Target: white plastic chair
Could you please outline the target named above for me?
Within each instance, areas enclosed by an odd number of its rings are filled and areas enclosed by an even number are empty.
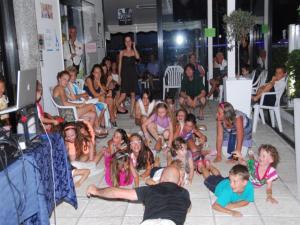
[[[257,90],[263,85],[266,83],[267,78],[268,74],[267,70],[263,70],[260,74],[255,83],[253,83],[252,88],[252,93],[253,95],[256,94]],[[254,75],[253,78],[254,80]]]
[[[224,90],[223,89],[223,85],[219,85],[219,103],[222,103],[223,101]]]
[[[260,103],[253,106],[254,110],[253,121],[253,132],[256,132],[258,120],[260,115],[263,124],[265,124],[264,114],[263,109],[268,109],[269,111],[270,116],[271,120],[271,124],[274,129],[275,125],[275,117],[278,124],[279,131],[282,132],[282,125],[280,111],[280,101],[281,97],[284,92],[286,86],[280,90],[275,91],[277,92],[269,92],[263,93],[260,99]],[[276,100],[274,106],[267,106],[263,104],[265,96],[267,96],[268,95],[274,95],[276,96]]]
[[[53,103],[57,110],[57,114],[65,119],[63,116],[63,114],[61,112],[65,110],[72,110],[74,119],[74,121],[77,121],[79,117],[78,116],[77,111],[75,106],[66,106],[58,105],[55,101],[53,97],[53,88],[50,87],[50,94],[52,103]]]
[[[168,66],[166,70],[165,71],[163,79],[163,99],[165,99],[166,91],[166,89],[168,93],[169,89],[170,88],[181,88],[181,83],[183,75],[183,68],[180,66]]]

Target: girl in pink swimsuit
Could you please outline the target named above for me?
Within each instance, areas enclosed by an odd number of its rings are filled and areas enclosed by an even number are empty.
[[[110,156],[105,158],[105,180],[107,184],[108,185],[114,187],[126,186],[132,184],[134,180],[135,186],[136,187],[138,187],[138,176],[131,162],[130,157],[128,151],[118,151],[116,152]]]

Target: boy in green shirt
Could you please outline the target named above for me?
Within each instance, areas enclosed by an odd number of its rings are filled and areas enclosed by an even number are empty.
[[[217,199],[215,203],[212,206],[213,209],[220,212],[226,213],[235,217],[241,217],[242,213],[233,209],[243,207],[254,201],[254,190],[253,186],[249,180],[249,173],[247,167],[239,164],[232,167],[232,168],[229,172],[229,177],[225,178],[221,176],[220,172],[218,169],[211,165],[207,167],[200,167],[200,171],[201,171],[204,178],[204,183],[208,189],[216,195]]]

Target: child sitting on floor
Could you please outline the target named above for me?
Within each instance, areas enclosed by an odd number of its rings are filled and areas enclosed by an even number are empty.
[[[154,162],[154,157],[152,152],[145,144],[142,138],[139,134],[132,134],[130,138],[130,148],[131,152],[130,157],[134,167],[136,169],[137,173],[139,173],[141,178],[144,179],[148,177],[153,166]]]
[[[182,129],[178,128],[175,133],[174,137],[182,137],[187,143],[187,148],[192,152],[193,160],[195,163],[199,160],[203,158],[203,155],[205,155],[205,152],[203,151],[203,147],[207,140],[207,137],[198,130],[196,126],[196,118],[193,114],[189,113],[186,117],[184,125]]]
[[[144,133],[146,140],[146,145],[149,146],[150,142],[150,135],[157,141],[159,141],[159,139],[166,140],[167,142],[165,148],[170,150],[173,138],[173,128],[172,119],[169,108],[168,107],[166,103],[161,102],[157,104],[152,115],[146,121],[142,126],[142,129]]]
[[[186,110],[182,108],[178,110],[177,110],[175,114],[175,120],[173,124],[174,124],[173,126],[175,131],[183,129],[184,124],[187,114],[188,114]]]
[[[8,101],[9,103],[8,99],[4,93],[5,93],[6,89],[5,85],[5,81],[2,79],[0,79],[0,110],[3,110],[7,108],[8,106]],[[0,116],[1,125],[9,125],[9,114],[4,114]]]
[[[272,195],[272,183],[279,177],[276,171],[276,167],[279,161],[279,155],[277,150],[273,145],[264,144],[259,147],[258,152],[258,156],[259,154],[258,160],[255,160],[253,153],[248,155],[250,159],[247,162],[243,159],[241,154],[234,152],[236,157],[238,157],[238,162],[244,165],[247,165],[250,175],[250,180],[255,187],[261,187],[266,184],[266,192],[267,196],[266,201],[273,203],[279,203]]]
[[[200,170],[204,178],[204,183],[207,188],[216,195],[217,199],[212,206],[214,210],[231,215],[234,217],[240,217],[242,216],[241,212],[234,210],[237,208],[243,207],[254,201],[254,190],[253,186],[249,180],[249,173],[247,167],[239,164],[234,166],[229,172],[229,177],[227,178],[222,177],[218,169],[211,165],[208,167],[201,167]]]
[[[112,156],[105,157],[105,179],[106,183],[110,186],[117,187],[131,185],[134,179],[135,187],[139,186],[138,176],[136,172],[130,159],[130,155],[129,155],[128,151],[118,151],[111,155]]]
[[[108,146],[106,154],[111,155],[120,150],[126,150],[129,146],[129,140],[126,132],[124,129],[120,129],[120,128],[115,131],[113,136],[111,140],[108,141]]]
[[[192,182],[194,174],[194,166],[192,158],[192,155],[190,151],[187,151],[187,145],[186,141],[182,138],[181,137],[177,137],[172,143],[172,147],[170,152],[168,154],[168,158],[167,156],[168,161],[168,165],[170,165],[172,161],[177,159],[181,161],[183,163],[185,171],[185,175],[184,184],[192,184]]]
[[[100,152],[97,153],[95,149],[95,134],[93,129],[89,123],[85,121],[78,121],[76,122],[70,122],[66,124],[63,129],[63,135],[68,153],[69,158],[71,162],[74,161],[79,161],[83,162],[92,161],[97,165],[100,160],[103,154]]]

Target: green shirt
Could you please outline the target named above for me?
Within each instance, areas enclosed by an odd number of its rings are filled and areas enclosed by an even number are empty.
[[[196,97],[196,96],[200,95],[201,91],[205,89],[204,85],[203,84],[202,80],[199,75],[200,74],[194,74],[193,78],[191,81],[185,74],[184,76],[181,85],[181,91],[186,93],[186,94],[192,98]]]
[[[215,189],[215,194],[217,198],[216,202],[223,207],[225,207],[229,204],[231,203],[235,203],[241,201],[253,202],[254,200],[254,190],[253,186],[250,181],[248,181],[243,192],[242,193],[238,193],[234,192],[233,191],[230,185],[230,181],[229,178],[227,178],[218,183]]]

